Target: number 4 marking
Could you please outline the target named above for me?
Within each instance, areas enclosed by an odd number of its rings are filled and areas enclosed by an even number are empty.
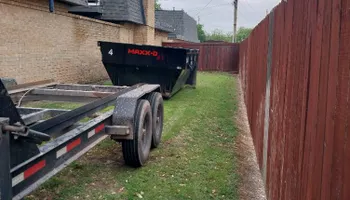
[[[109,49],[111,50],[107,53],[112,56],[113,54],[113,49]]]

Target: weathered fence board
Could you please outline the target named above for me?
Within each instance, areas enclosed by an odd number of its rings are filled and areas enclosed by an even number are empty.
[[[350,86],[350,32],[349,13],[350,0],[317,0],[313,1],[295,0],[289,0],[279,4],[253,31],[249,38],[240,44],[239,61],[240,77],[251,130],[260,168],[265,182],[268,199],[274,200],[287,199],[350,199],[350,149],[349,136],[350,128],[349,124],[350,116],[349,108]]]

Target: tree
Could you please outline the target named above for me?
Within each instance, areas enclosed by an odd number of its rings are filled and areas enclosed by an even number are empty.
[[[226,33],[219,29],[215,29],[213,32],[209,33],[206,34],[206,40],[222,41],[227,42],[232,42],[232,37],[233,37],[232,33]]]
[[[197,24],[198,40],[199,38],[200,42],[204,42],[206,39],[206,35],[204,29],[204,25],[202,24]]]
[[[240,27],[238,31],[237,30],[236,39],[235,41],[237,42],[241,42],[247,38],[248,38],[248,37],[250,34],[252,30],[251,28]]]
[[[155,0],[155,10],[162,10],[161,5],[159,2],[159,0]]]

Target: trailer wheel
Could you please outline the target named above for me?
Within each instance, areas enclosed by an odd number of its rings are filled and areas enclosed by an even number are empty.
[[[152,117],[151,106],[147,100],[140,100],[137,106],[134,123],[134,139],[132,140],[122,142],[122,146],[123,156],[126,164],[133,167],[139,167],[143,166],[146,162],[149,156],[152,139]]]
[[[152,112],[152,120],[153,118],[152,125],[152,140],[151,147],[153,148],[157,148],[159,145],[161,141],[162,134],[163,128],[164,108],[163,103],[163,99],[161,94],[157,92],[154,92],[150,94],[147,99],[149,100],[151,106]]]

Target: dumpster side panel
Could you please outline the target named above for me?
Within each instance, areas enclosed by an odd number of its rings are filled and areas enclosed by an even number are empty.
[[[101,49],[103,62],[111,80],[114,85],[124,85],[128,86],[140,83],[158,84],[161,85],[161,91],[164,97],[170,97],[181,89],[186,83],[195,87],[198,56],[198,51],[194,50],[179,48],[157,47],[153,46],[103,42],[98,42]]]
[[[180,67],[184,68],[186,65],[186,57],[187,49],[180,49],[157,47],[153,46],[125,44],[119,43],[99,42],[100,48],[101,46],[102,59],[104,63],[113,63],[115,66],[120,64],[130,66],[145,66],[160,67],[175,68]]]

